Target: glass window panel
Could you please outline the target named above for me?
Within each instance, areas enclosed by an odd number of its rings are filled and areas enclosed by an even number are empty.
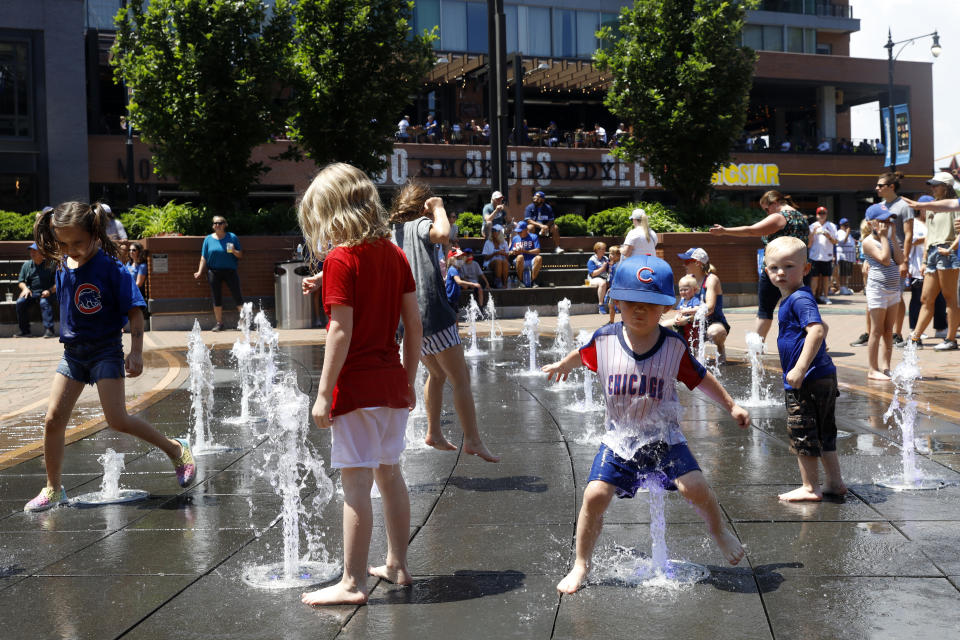
[[[0,41],[0,137],[20,137],[29,138],[33,136],[32,89],[32,67],[30,59],[30,44],[24,41]]]
[[[519,51],[518,32],[518,7],[515,5],[505,5],[504,10],[505,16],[507,37],[506,50],[508,54]]]
[[[122,4],[122,0],[87,0],[87,28],[94,29],[112,31],[116,29],[114,22],[115,17]]]
[[[576,11],[577,25],[577,31],[576,36],[578,57],[591,57],[598,47],[598,42],[595,34],[600,26],[599,18],[600,14],[596,12]]]
[[[795,53],[803,53],[803,29],[796,27],[787,27],[787,51]]]
[[[804,29],[804,53],[809,53],[811,54],[816,53],[817,48],[816,31],[815,29]]]
[[[576,15],[573,10],[553,9],[553,55],[561,57],[575,57],[577,48],[576,45]]]
[[[763,49],[771,51],[783,51],[783,28],[780,26],[763,26]]]
[[[420,34],[425,30],[429,32],[434,27],[440,25],[440,0],[419,0],[415,3],[414,10],[414,24],[416,33]],[[434,40],[433,44],[434,48],[440,48],[440,40]]]
[[[605,27],[609,26],[612,30],[614,38],[616,38],[619,31],[619,14],[615,13],[600,13],[600,19],[601,27]],[[600,42],[599,47],[606,47],[611,44],[608,42]]]
[[[763,36],[762,27],[758,25],[744,25],[742,33],[743,41],[743,45],[751,48],[755,50],[763,50]]]
[[[467,40],[468,50],[472,52],[485,52],[489,49],[488,36],[487,9],[485,4],[477,2],[468,2],[466,6],[467,30]]]
[[[518,31],[519,49],[523,54],[533,56],[551,56],[550,19],[550,8],[518,6]]]
[[[466,2],[458,0],[443,0],[441,4],[441,27],[440,32],[442,49],[452,51],[467,51]]]

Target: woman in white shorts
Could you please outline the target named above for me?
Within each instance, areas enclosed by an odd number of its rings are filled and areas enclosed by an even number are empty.
[[[870,225],[871,234],[863,240],[863,252],[869,267],[865,289],[870,325],[868,344],[869,370],[868,379],[890,381],[890,363],[893,346],[893,330],[901,297],[899,265],[903,260],[903,254],[894,230],[894,214],[882,203],[872,205],[867,209],[866,218]],[[879,349],[882,340],[884,349]]]

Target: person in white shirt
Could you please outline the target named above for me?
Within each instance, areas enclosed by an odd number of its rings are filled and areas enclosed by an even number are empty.
[[[499,224],[493,224],[491,231],[491,235],[485,242],[482,249],[482,256],[485,261],[485,266],[492,271],[494,279],[492,288],[501,288],[507,284],[509,272],[509,244],[504,235],[504,227]]]
[[[606,131],[599,123],[595,123],[595,130],[594,130],[598,147],[599,145],[606,146],[607,140],[607,136]]]
[[[409,141],[409,135],[407,131],[410,125],[409,120],[409,116],[404,115],[401,119],[398,124],[398,129],[396,137],[400,141]]]
[[[851,228],[848,219],[844,217],[839,222],[839,227],[837,235],[836,256],[839,275],[839,295],[852,295],[853,291],[848,287],[853,271],[853,265],[857,260],[856,239],[853,237]]]
[[[835,225],[827,220],[827,209],[819,206],[816,211],[817,220],[809,228],[809,237],[808,241],[809,253],[809,258],[812,264],[811,273],[813,278],[812,289],[817,302],[821,304],[832,304],[828,297],[830,279],[833,269],[834,247],[837,243],[837,229]]]
[[[621,252],[623,259],[632,255],[656,255],[655,247],[658,241],[657,234],[649,228],[648,218],[643,209],[634,209],[630,217],[633,223],[634,227],[626,236],[621,246]]]

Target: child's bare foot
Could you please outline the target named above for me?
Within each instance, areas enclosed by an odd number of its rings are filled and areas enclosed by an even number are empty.
[[[399,568],[392,568],[385,565],[377,567],[368,566],[368,573],[372,576],[382,579],[393,584],[402,585],[408,585],[412,584],[412,577],[405,567]]]
[[[809,489],[803,486],[791,491],[778,495],[779,500],[789,502],[814,501],[822,501],[822,492],[818,489]]]
[[[495,463],[500,461],[500,457],[494,455],[490,452],[482,441],[478,440],[475,442],[469,442],[465,440],[463,448],[465,453],[478,456],[486,461]]]
[[[342,583],[337,584],[311,592],[301,594],[301,601],[306,604],[311,605],[331,605],[348,604],[357,605],[366,604],[368,595],[359,589],[351,589],[347,587]]]
[[[717,544],[724,556],[730,565],[737,565],[742,559],[745,553],[741,544],[735,535],[728,530],[725,530],[715,538]]]
[[[587,573],[587,568],[575,564],[571,571],[557,584],[557,590],[562,593],[571,594],[575,593],[584,583]]]
[[[883,372],[878,370],[870,369],[867,375],[868,380],[886,381],[890,381],[890,376]]]
[[[424,442],[429,446],[442,451],[452,451],[457,450],[457,447],[451,443],[442,436],[434,437],[428,434]]]
[[[834,484],[824,485],[822,488],[822,495],[839,496],[843,496],[849,491],[845,485],[842,481],[839,481],[839,484]]]

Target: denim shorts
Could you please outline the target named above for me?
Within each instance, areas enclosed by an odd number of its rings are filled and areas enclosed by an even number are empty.
[[[56,371],[69,379],[92,385],[102,379],[121,379],[125,377],[124,356],[121,337],[118,333],[117,338],[109,338],[90,343],[65,344],[64,353]]]
[[[948,247],[950,243],[941,243],[943,244],[930,245],[927,249],[925,264],[925,273],[935,273],[939,270],[952,269],[960,269],[960,260],[956,252],[951,252],[946,255],[940,254],[938,250],[941,247]]]
[[[700,468],[685,442],[670,446],[661,440],[641,447],[632,459],[627,460],[615,454],[610,448],[603,444],[595,458],[587,481],[599,480],[614,486],[617,498],[633,498],[649,476],[653,477],[660,476],[664,488],[671,491],[677,489],[674,480],[692,471],[699,471]]]

